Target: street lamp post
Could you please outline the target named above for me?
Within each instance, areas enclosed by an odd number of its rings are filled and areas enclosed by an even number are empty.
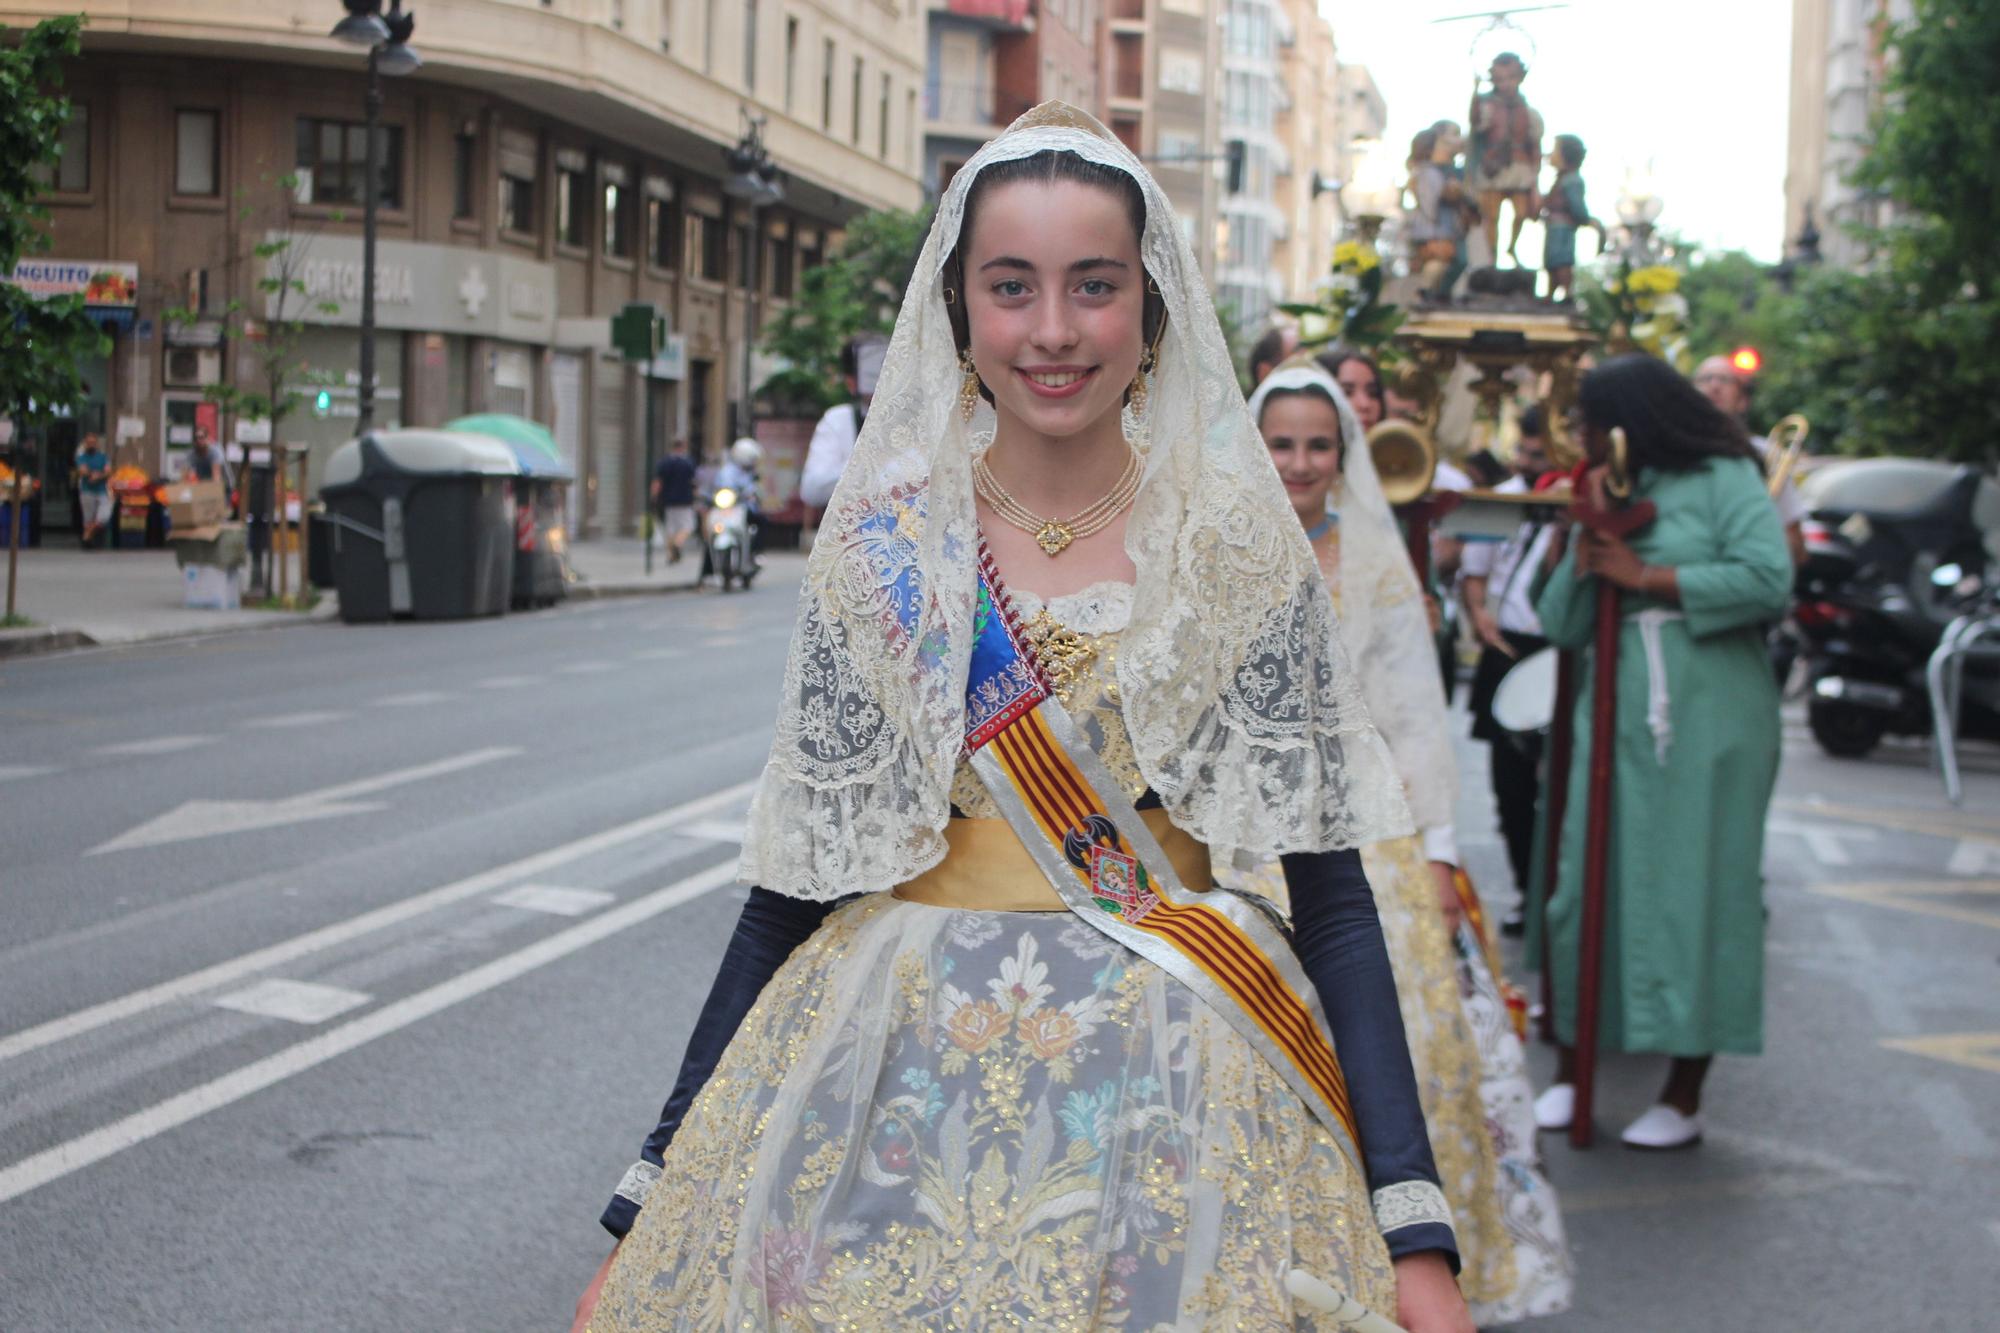
[[[363,249],[356,435],[364,434],[372,428],[375,398],[375,306],[376,258],[381,161],[379,130],[382,101],[380,76],[408,74],[422,65],[419,56],[407,43],[415,25],[415,14],[403,11],[402,0],[391,0],[387,14],[382,14],[382,0],[342,0],[349,14],[335,26],[330,35],[351,44],[366,46],[368,52],[365,101],[365,147],[363,193]]]
[[[760,321],[761,307],[761,209],[781,202],[786,195],[780,174],[761,141],[764,118],[750,113],[746,106],[742,112],[745,128],[742,139],[724,153],[730,174],[722,186],[725,194],[746,204],[748,212],[746,324],[741,377],[741,406],[738,420],[739,434],[749,435],[752,417],[753,389],[752,352]]]

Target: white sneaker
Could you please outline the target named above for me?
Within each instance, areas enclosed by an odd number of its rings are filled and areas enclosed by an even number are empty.
[[[1701,1141],[1702,1129],[1699,1115],[1690,1116],[1667,1104],[1655,1104],[1622,1132],[1621,1140],[1627,1147],[1643,1150],[1671,1150],[1694,1146]]]
[[[1539,1130],[1550,1131],[1568,1129],[1574,1116],[1575,1088],[1573,1084],[1559,1083],[1550,1086],[1536,1098],[1533,1108],[1536,1125]]]

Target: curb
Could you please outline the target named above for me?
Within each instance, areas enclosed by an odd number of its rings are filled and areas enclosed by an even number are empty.
[[[114,649],[138,647],[167,642],[225,636],[321,623],[330,623],[337,619],[337,611],[307,613],[268,613],[272,619],[222,625],[214,625],[155,631],[122,638],[103,640],[77,629],[51,628],[0,632],[0,659],[93,648]]]
[[[645,583],[617,582],[597,583],[579,582],[568,586],[566,594],[569,600],[590,600],[692,593],[703,590],[693,583]]]
[[[0,631],[0,659],[54,653],[95,646],[97,641],[80,630],[40,627],[24,629]]]

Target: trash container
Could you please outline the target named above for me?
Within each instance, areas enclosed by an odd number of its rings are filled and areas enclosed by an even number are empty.
[[[515,480],[516,522],[512,604],[516,609],[550,605],[567,596],[568,578],[566,521],[568,488],[576,477],[546,426],[516,415],[492,413],[465,417],[446,423],[445,430],[473,432],[499,440],[511,448],[521,473]]]
[[[332,554],[333,544],[333,528],[323,503],[316,503],[308,507],[306,515],[307,565],[308,582],[315,588],[332,589],[336,586]]]
[[[514,536],[513,480],[519,470],[510,449],[497,440],[465,433],[413,429],[371,432],[340,447],[328,461],[321,492],[333,530],[333,573],[343,621],[368,623],[402,615],[426,620],[504,614],[510,600]]]

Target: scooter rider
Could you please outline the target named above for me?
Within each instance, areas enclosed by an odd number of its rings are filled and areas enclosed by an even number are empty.
[[[717,470],[700,499],[702,510],[701,526],[705,548],[707,544],[707,515],[715,493],[723,489],[733,490],[746,512],[750,541],[750,559],[753,567],[761,547],[761,503],[758,474],[762,458],[761,446],[753,439],[744,437],[736,440],[729,448],[726,459]],[[713,571],[712,555],[705,549],[702,576],[703,580]]]

